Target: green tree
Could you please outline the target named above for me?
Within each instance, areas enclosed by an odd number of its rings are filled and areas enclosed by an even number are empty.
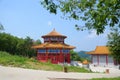
[[[117,63],[120,64],[120,30],[116,28],[114,29],[112,29],[112,31],[108,36],[108,40],[107,44],[109,47],[111,53],[115,60],[117,60]]]
[[[71,56],[71,60],[76,61],[81,61],[81,58],[78,54],[78,53],[72,50],[70,52]]]
[[[35,41],[33,41],[35,42],[32,44],[37,45],[41,44],[41,40],[39,39]]]
[[[113,27],[116,25],[120,25],[120,0],[42,0],[41,3],[44,7],[52,13],[58,14],[57,13],[57,11],[61,10],[60,11],[69,18],[71,18],[75,20],[80,20],[80,19],[86,22],[85,25],[79,26],[79,24],[76,25],[76,27],[78,30],[91,29],[95,29],[97,32],[97,34],[103,33],[106,27],[106,26]]]
[[[3,30],[4,30],[4,28],[2,24],[0,22],[0,31]]]
[[[26,57],[35,57],[36,55],[36,54],[35,50],[34,50],[31,48],[33,44],[33,39],[29,38],[31,37],[26,37],[25,39],[16,37],[6,33],[0,33],[0,51],[4,51],[8,52],[13,55],[18,55]]]
[[[0,33],[0,50],[3,51],[9,52],[14,55],[15,54],[17,53],[18,49],[17,50],[17,45],[19,42],[18,43],[19,39],[20,38],[18,38],[6,33]]]
[[[24,47],[25,51],[24,49],[25,53],[25,56],[30,57],[34,56],[36,54],[32,48],[31,48],[33,44],[33,39],[31,39],[31,38],[27,36],[24,40]]]

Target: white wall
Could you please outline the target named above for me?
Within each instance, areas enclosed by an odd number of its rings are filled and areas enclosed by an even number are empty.
[[[107,57],[108,59],[108,65],[106,63],[106,55],[99,55],[99,66],[115,66],[114,65],[113,57],[109,56]],[[97,55],[92,55],[92,64],[94,65],[98,65],[98,59]]]
[[[113,66],[114,65],[114,61],[112,56],[108,56],[108,66]]]
[[[92,55],[92,64],[97,65],[98,65],[97,59],[97,55]]]
[[[102,66],[106,66],[106,55],[99,55],[99,65]]]

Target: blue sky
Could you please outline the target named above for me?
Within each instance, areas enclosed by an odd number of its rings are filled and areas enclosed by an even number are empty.
[[[27,36],[28,36],[36,40],[36,39],[40,39],[43,43],[43,38],[42,40],[41,36],[46,34],[50,32],[55,28],[57,32],[61,33],[62,34],[67,36],[67,39],[65,39],[65,42],[68,44],[75,46],[77,48],[74,50],[78,51],[82,50],[89,51],[94,50],[96,46],[101,46],[106,45],[107,39],[107,33],[110,31],[106,30],[105,33],[98,36],[95,33],[95,31],[91,31],[91,33],[88,32],[90,31],[77,31],[74,26],[75,24],[84,25],[84,23],[83,21],[67,20],[60,18],[64,16],[62,14],[60,11],[56,16],[55,14],[51,14],[45,9],[40,4],[40,0],[0,0],[0,22],[4,25],[5,31],[3,31],[11,34],[13,34],[12,35],[24,38]]]

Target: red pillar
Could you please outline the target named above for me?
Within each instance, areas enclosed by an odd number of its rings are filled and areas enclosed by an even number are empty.
[[[60,48],[60,53],[59,58],[60,56],[59,60],[61,64],[63,61],[63,57],[62,48]]]
[[[38,49],[36,50],[37,56],[37,60],[39,60],[39,56]]]
[[[48,61],[48,49],[46,47],[46,51],[45,58],[46,56],[46,61]]]
[[[67,56],[67,63],[68,63],[72,62],[70,60],[70,53],[68,53]]]
[[[108,55],[106,53],[106,63],[108,66]]]
[[[50,37],[49,38],[49,42],[51,42]]]
[[[99,53],[97,56],[97,61],[99,66]]]

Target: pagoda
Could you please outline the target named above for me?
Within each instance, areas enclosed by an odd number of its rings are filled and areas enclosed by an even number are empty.
[[[55,31],[55,28],[54,30],[46,35],[43,35],[42,38],[44,39],[44,43],[37,45],[33,46],[33,48],[37,50],[37,60],[41,61],[42,62],[48,62],[49,61],[54,64],[63,63],[70,63],[71,62],[70,57],[70,50],[76,48],[73,46],[71,46],[67,44],[65,44],[64,39],[68,37],[63,35],[62,35],[59,33]]]

